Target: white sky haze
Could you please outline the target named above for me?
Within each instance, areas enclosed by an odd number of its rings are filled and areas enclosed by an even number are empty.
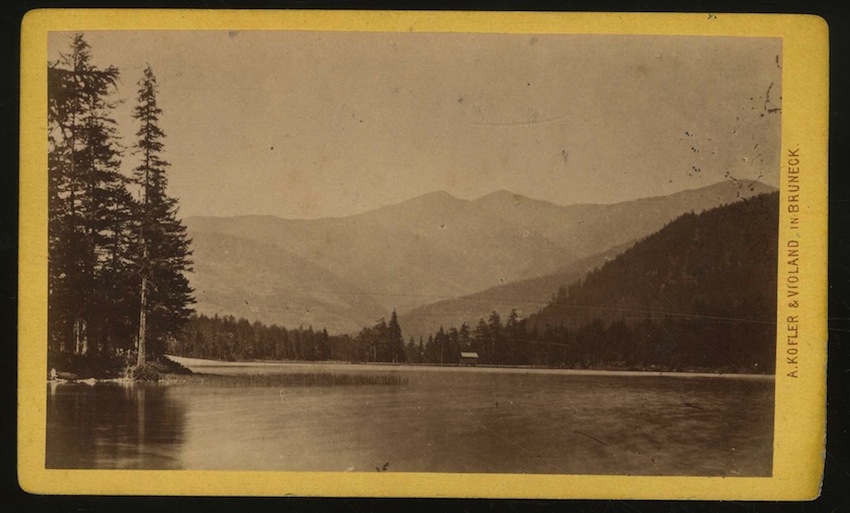
[[[711,37],[304,32],[149,31],[116,32],[86,32],[97,66],[116,65],[122,73],[116,113],[125,146],[130,148],[136,128],[130,116],[143,67],[150,63],[158,79],[167,160],[171,162],[169,192],[180,199],[181,215],[271,214],[292,219],[351,215],[441,189],[467,200],[501,189],[560,204],[615,202],[702,187],[733,177],[778,184],[781,102],[781,43],[780,39]],[[49,54],[52,60],[68,49],[69,33],[50,33]],[[129,148],[123,158],[128,170],[136,163]]]

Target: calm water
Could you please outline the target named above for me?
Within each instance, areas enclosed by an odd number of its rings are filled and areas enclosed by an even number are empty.
[[[604,375],[512,370],[338,365],[265,365],[236,367],[204,367],[203,372],[221,374],[174,384],[48,384],[47,467],[52,468],[92,468],[365,471],[475,472],[677,475],[770,475],[772,466],[773,379]],[[378,384],[362,384],[363,378],[341,385],[277,382],[271,374],[301,374],[398,377]]]

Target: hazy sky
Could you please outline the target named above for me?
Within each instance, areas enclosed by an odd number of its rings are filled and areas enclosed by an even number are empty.
[[[620,201],[702,187],[730,177],[761,180],[775,186],[779,175],[780,112],[769,112],[781,106],[781,40],[765,38],[304,32],[143,31],[86,33],[97,66],[117,65],[122,73],[116,114],[129,149],[136,129],[130,117],[142,68],[149,62],[158,78],[167,159],[170,163],[170,193],[180,199],[182,215],[270,214],[296,218],[349,215],[442,189],[468,200],[501,189],[560,204]],[[52,33],[48,39],[51,59],[68,48],[68,33]],[[128,149],[123,160],[128,170],[137,162]]]

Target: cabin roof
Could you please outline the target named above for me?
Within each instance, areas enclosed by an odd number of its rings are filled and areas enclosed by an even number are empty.
[[[478,358],[479,356],[477,352],[461,352],[460,355],[463,358]]]

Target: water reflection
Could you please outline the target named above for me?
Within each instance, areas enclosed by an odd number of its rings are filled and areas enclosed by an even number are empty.
[[[332,372],[350,374],[347,379],[331,379],[310,367],[282,366],[277,376],[265,376],[249,368],[223,376],[197,375],[193,380],[173,385],[61,384],[48,389],[47,467],[56,468],[111,468],[150,469],[396,472],[495,472],[499,473],[770,476],[772,469],[774,380],[614,376],[457,370],[328,367]]]
[[[174,396],[168,386],[135,384],[101,383],[92,385],[82,384],[54,384],[49,384],[47,409],[46,468],[174,469],[179,469],[182,465],[175,455],[184,441],[185,403]]]

